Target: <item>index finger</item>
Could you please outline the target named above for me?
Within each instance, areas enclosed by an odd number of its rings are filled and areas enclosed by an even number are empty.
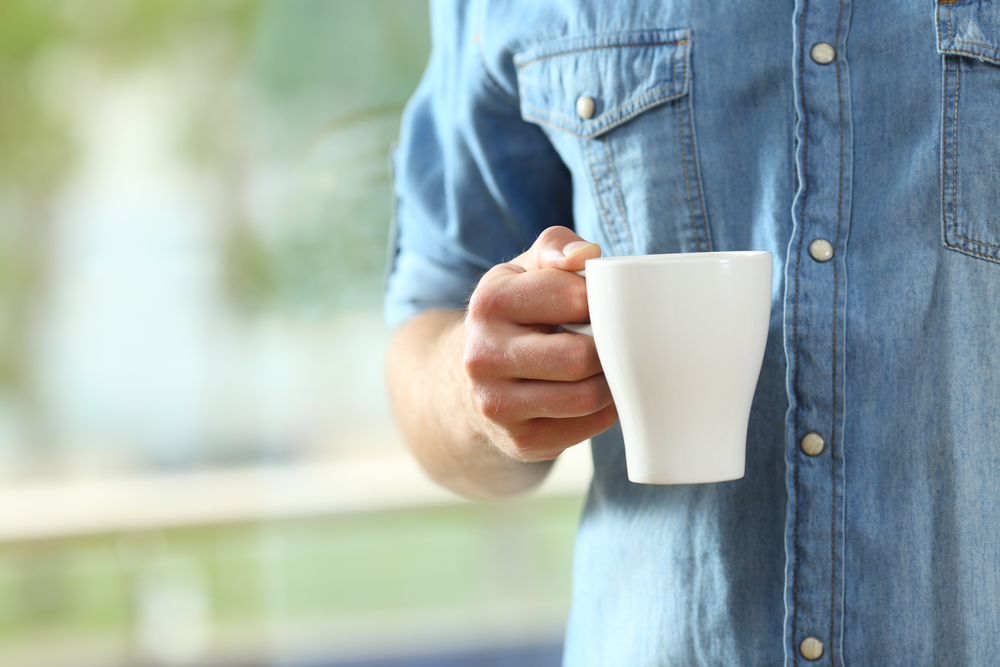
[[[496,266],[484,278],[475,292],[469,306],[469,313],[473,318],[494,319],[522,325],[541,324],[552,325],[589,320],[589,312],[585,279],[571,272],[555,269],[542,269],[530,271],[509,264]]]
[[[529,249],[513,260],[510,263],[529,271],[549,268],[570,271],[582,270],[587,259],[595,258],[601,256],[601,249],[599,245],[587,241],[568,228],[555,226],[544,230]]]

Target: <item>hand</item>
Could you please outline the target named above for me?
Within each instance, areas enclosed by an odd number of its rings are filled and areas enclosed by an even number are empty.
[[[611,427],[618,417],[592,338],[568,333],[552,333],[556,324],[589,320],[585,279],[571,272],[584,269],[584,260],[600,256],[600,247],[584,241],[568,228],[553,227],[544,231],[529,250],[507,264],[497,265],[484,275],[472,296],[465,322],[464,370],[469,382],[479,428],[506,456],[523,461],[554,460],[563,450]]]

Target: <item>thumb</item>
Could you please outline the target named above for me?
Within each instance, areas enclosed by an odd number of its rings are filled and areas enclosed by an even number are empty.
[[[577,271],[585,269],[585,260],[602,256],[600,245],[586,241],[569,228],[556,226],[548,228],[541,233],[531,248],[512,262],[528,270],[552,268],[568,271]]]

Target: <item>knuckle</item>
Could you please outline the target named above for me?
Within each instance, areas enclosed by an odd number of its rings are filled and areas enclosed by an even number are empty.
[[[474,394],[474,400],[476,408],[481,415],[491,421],[496,421],[504,415],[507,403],[498,392],[485,388],[479,388]]]
[[[494,356],[486,346],[480,345],[468,345],[465,350],[463,361],[463,367],[466,374],[471,380],[481,380],[490,376],[493,363]]]
[[[565,228],[557,226],[551,226],[542,231],[537,238],[536,244],[543,245],[553,242],[553,237],[561,233]]]
[[[580,382],[572,396],[573,407],[575,412],[582,415],[591,414],[597,411],[602,407],[604,400],[604,393],[598,382],[592,378]]]
[[[537,448],[539,440],[538,436],[530,426],[526,426],[516,432],[510,434],[510,442],[518,456],[516,457],[524,460],[531,457],[531,452]]]
[[[559,270],[554,269],[552,275],[558,276],[559,280],[551,283],[547,289],[552,292],[556,300],[566,308],[566,312],[576,319],[582,320],[587,317],[589,310],[586,281],[580,277],[571,275]]]
[[[590,373],[593,361],[593,356],[592,343],[588,345],[589,341],[581,340],[581,336],[574,336],[572,340],[572,344],[565,350],[563,362],[563,367],[570,377],[575,378],[586,378]]]
[[[538,461],[555,459],[566,446],[560,443],[560,437],[550,428],[552,424],[536,421],[524,423],[520,430],[509,438],[513,452],[507,454],[523,461]]]
[[[476,289],[470,298],[468,309],[468,320],[475,322],[484,321],[492,319],[497,315],[500,309],[500,300],[503,294],[490,283],[483,281]]]
[[[570,283],[568,298],[575,312],[579,312],[589,314],[588,296],[587,294],[586,281],[578,277]]]

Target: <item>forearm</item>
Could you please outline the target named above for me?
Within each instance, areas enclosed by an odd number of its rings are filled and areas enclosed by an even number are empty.
[[[470,383],[463,365],[465,328],[463,314],[457,311],[435,310],[425,312],[404,323],[394,336],[390,346],[387,370],[388,389],[397,421],[408,444],[423,467],[438,483],[464,496],[493,498],[513,496],[536,487],[544,478],[551,466],[551,461],[527,463],[506,456],[491,441],[485,421],[479,418]]]

